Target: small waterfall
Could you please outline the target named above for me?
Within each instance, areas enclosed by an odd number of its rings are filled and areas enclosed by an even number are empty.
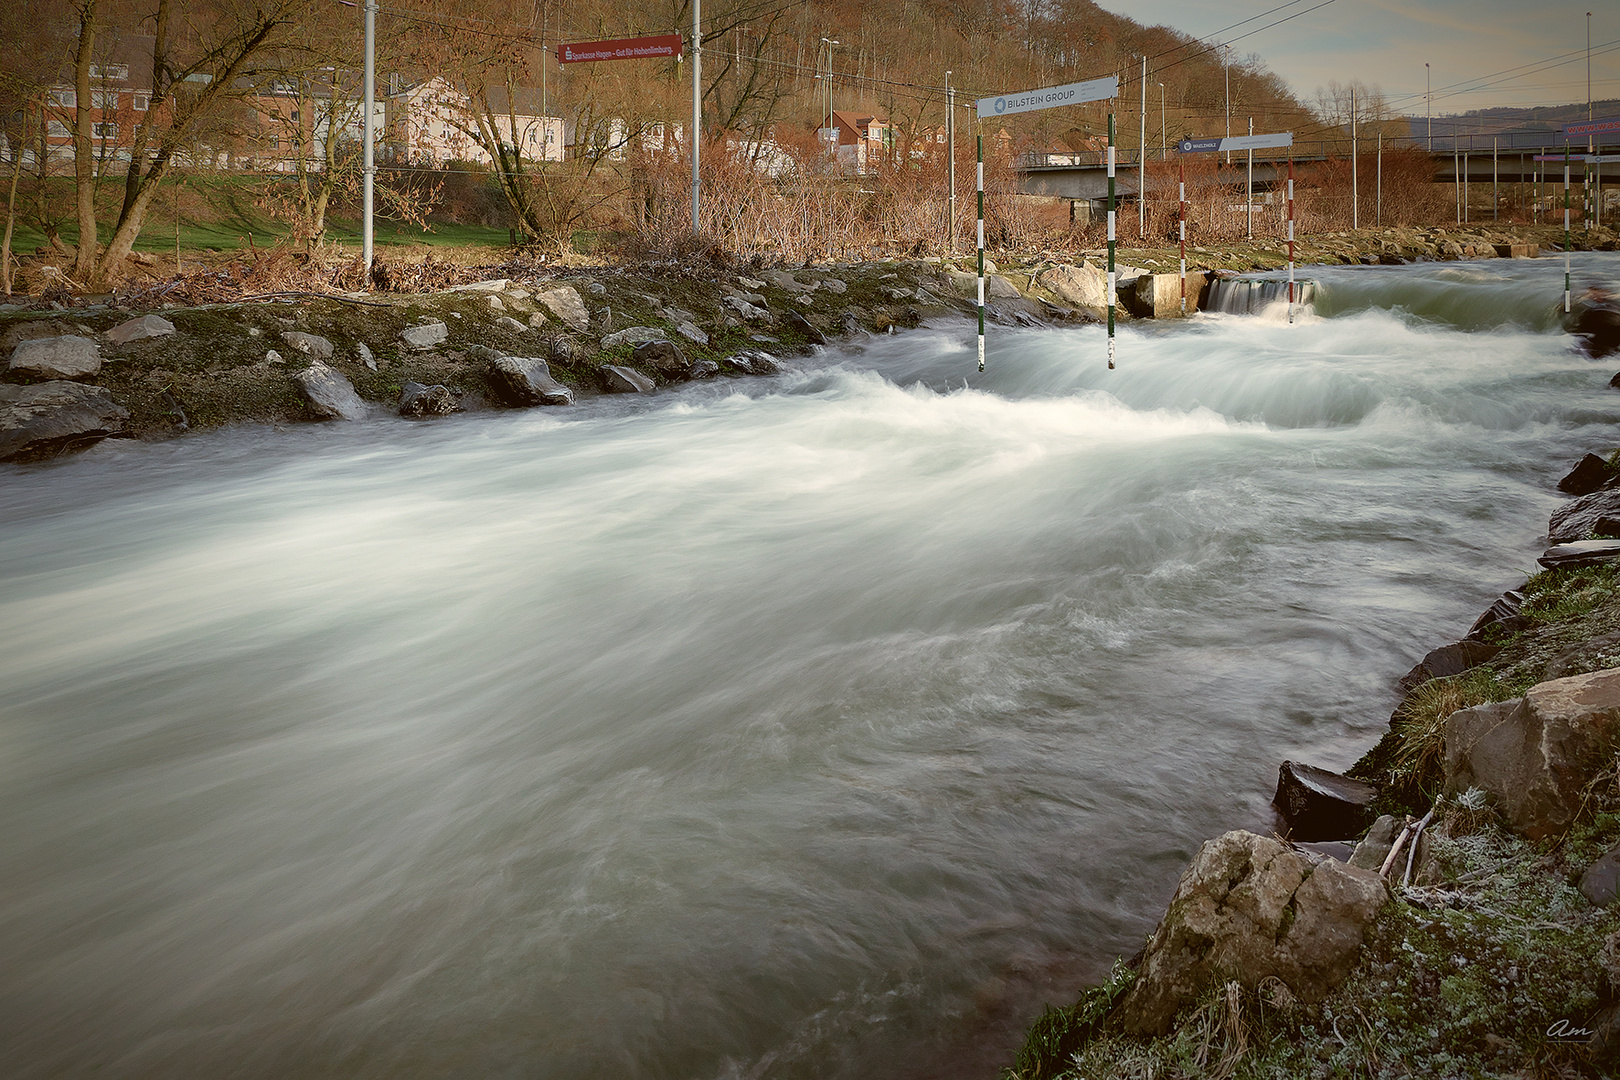
[[[1219,278],[1212,282],[1206,305],[1208,311],[1232,314],[1257,314],[1274,304],[1286,304],[1288,300],[1288,284],[1287,280],[1233,277]],[[1314,302],[1317,288],[1315,281],[1310,279],[1295,279],[1295,302],[1298,308],[1308,310]]]

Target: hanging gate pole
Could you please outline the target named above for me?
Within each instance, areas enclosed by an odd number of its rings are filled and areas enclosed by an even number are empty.
[[[1293,162],[1290,152],[1287,183],[1287,231],[1288,253],[1288,323],[1294,322],[1295,288],[1295,212]]]
[[[1178,215],[1180,250],[1180,273],[1181,313],[1184,318],[1187,312],[1186,245],[1185,155],[1178,153],[1178,163],[1180,172],[1179,185],[1179,211]]]
[[[981,133],[977,138],[977,261],[978,368],[979,372],[985,370],[985,258],[983,137]]]
[[[1115,369],[1115,304],[1117,300],[1116,285],[1116,223],[1115,200],[1116,150],[1115,143],[1115,114],[1111,112],[1108,117],[1107,169],[1107,248],[1108,254],[1107,277],[1107,335],[1108,369]]]

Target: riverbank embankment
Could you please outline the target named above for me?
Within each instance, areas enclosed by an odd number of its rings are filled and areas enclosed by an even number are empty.
[[[436,277],[434,291],[351,293],[312,288],[266,288],[254,264],[195,275],[120,296],[77,298],[63,294],[0,306],[0,354],[10,358],[0,386],[0,459],[32,460],[87,446],[106,436],[154,439],[234,423],[289,423],[393,411],[419,418],[455,411],[562,404],[597,393],[644,393],[687,380],[772,373],[780,359],[824,344],[915,327],[929,319],[974,313],[977,290],[976,259],[963,257],[784,267],[566,265],[513,263],[463,269],[438,265],[433,275],[393,274],[397,283]],[[1081,323],[1101,318],[1107,308],[1104,250],[999,254],[987,264],[987,316],[995,324]],[[1469,227],[1462,229],[1373,229],[1311,237],[1295,245],[1298,265],[1523,257],[1562,244],[1561,229]],[[1119,287],[1114,302],[1119,319],[1180,315],[1179,252],[1175,247],[1125,246],[1118,251]],[[1278,269],[1287,263],[1287,244],[1258,240],[1189,249],[1190,306],[1195,311],[1217,275]],[[1615,236],[1600,228],[1575,237],[1580,249],[1613,248]]]

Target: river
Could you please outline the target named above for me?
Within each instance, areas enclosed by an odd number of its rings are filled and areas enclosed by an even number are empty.
[[[989,371],[976,372],[970,326],[956,321],[821,353],[776,379],[728,380],[562,409],[211,432],[165,443],[108,442],[83,456],[0,470],[0,1069],[8,1077],[924,1078],[992,1078],[1044,1002],[1063,1003],[1142,943],[1198,843],[1229,828],[1273,829],[1268,803],[1281,759],[1345,768],[1383,731],[1398,675],[1531,571],[1558,477],[1585,451],[1620,445],[1620,391],[1556,329],[1562,266],[1549,260],[1315,270],[1317,312],[1128,325],[1109,373],[1101,329],[990,329]],[[1576,279],[1620,282],[1620,256],[1584,255]]]

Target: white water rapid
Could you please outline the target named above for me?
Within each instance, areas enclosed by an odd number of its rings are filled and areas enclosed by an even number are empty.
[[[853,1078],[994,1077],[1043,1003],[1063,1003],[1141,943],[1198,843],[1229,828],[1272,829],[1268,802],[1282,758],[1344,768],[1381,734],[1399,675],[1531,570],[1559,475],[1585,451],[1620,445],[1620,391],[1556,329],[1562,267],[1543,261],[1312,270],[1315,315],[1203,316],[1185,325],[1129,324],[1108,373],[1101,329],[991,329],[988,372],[975,372],[969,325],[959,321],[802,360],[798,372],[550,410],[220,431],[160,444],[113,443],[51,464],[0,469],[0,1074],[14,1078]],[[1581,257],[1576,278],[1620,284],[1620,256]]]

